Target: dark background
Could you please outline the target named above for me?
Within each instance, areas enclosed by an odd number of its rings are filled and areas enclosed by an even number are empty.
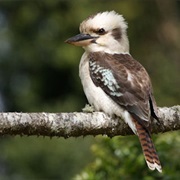
[[[66,39],[78,33],[78,29],[80,22],[90,15],[100,11],[114,10],[123,15],[129,24],[128,33],[130,44],[130,51],[134,58],[140,61],[147,70],[152,80],[155,96],[158,106],[172,106],[178,104],[180,99],[180,72],[180,1],[146,0],[147,1],[135,0],[126,0],[113,1],[101,0],[97,1],[93,0],[78,0],[74,1],[66,0],[40,0],[34,1],[28,0],[24,1],[10,0],[12,1],[0,0],[0,111],[37,112],[66,112],[81,111],[87,102],[81,86],[78,74],[78,66],[80,58],[83,52],[81,48],[74,47],[64,43]],[[51,139],[46,137],[1,137],[0,142],[0,179],[23,179],[71,179],[76,176],[76,179],[120,179],[137,179],[139,178],[148,180],[155,179],[178,179],[180,166],[179,160],[180,156],[180,143],[179,132],[172,132],[153,136],[156,147],[164,168],[163,174],[160,175],[156,172],[149,171],[146,166],[137,137],[132,136],[126,137],[118,137],[111,139],[99,136],[99,137],[72,138],[68,139],[56,138]]]

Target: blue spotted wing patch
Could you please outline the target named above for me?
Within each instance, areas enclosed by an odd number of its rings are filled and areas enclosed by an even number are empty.
[[[112,96],[116,96],[118,97],[122,95],[122,93],[120,91],[120,87],[115,78],[111,70],[107,68],[100,66],[95,60],[94,62],[90,60],[89,64],[90,70],[92,76],[90,76],[94,79],[93,80],[100,84],[97,86],[102,86],[106,88],[110,94]]]

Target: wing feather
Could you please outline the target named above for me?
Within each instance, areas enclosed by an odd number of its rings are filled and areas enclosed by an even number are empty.
[[[135,60],[128,54],[110,54],[98,52],[94,52],[89,54],[89,68],[91,77],[96,86],[101,87],[107,95],[111,97],[115,102],[124,108],[140,121],[140,123],[146,126],[149,126],[149,122],[151,114],[155,114],[154,110],[155,102],[152,93],[152,86],[148,75],[144,67],[140,63]],[[150,101],[152,101],[151,106],[153,107],[150,107]],[[150,111],[153,110],[153,112]]]

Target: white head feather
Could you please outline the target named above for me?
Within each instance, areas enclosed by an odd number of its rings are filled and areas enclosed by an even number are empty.
[[[96,43],[92,43],[89,45],[83,48],[87,51],[93,52],[98,51],[102,51],[113,54],[116,53],[129,53],[129,42],[126,34],[127,24],[124,19],[123,16],[118,14],[114,11],[109,11],[111,12],[106,11],[106,12],[99,13],[95,15],[89,17],[83,21],[80,25],[80,32],[84,34],[88,34],[95,37],[99,37],[96,39]],[[101,35],[97,35],[97,31],[102,28],[104,29],[106,33]],[[116,36],[118,31],[119,31],[119,38],[115,38],[115,34],[113,36],[113,32],[117,31]]]

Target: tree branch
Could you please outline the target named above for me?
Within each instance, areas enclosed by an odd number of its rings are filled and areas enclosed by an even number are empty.
[[[71,113],[13,113],[7,112],[9,113],[0,113],[0,135],[22,135],[20,136],[27,135],[48,136],[52,137],[55,136],[67,138],[70,137],[74,137],[90,135],[94,135],[105,134],[111,137],[118,135],[128,135],[133,134],[130,128],[126,125],[122,119],[116,118],[112,119],[103,113],[102,112],[84,113],[75,112]],[[152,124],[152,133],[167,132],[167,131],[176,130],[180,129],[180,106],[175,106],[167,108],[168,107],[158,108],[159,123],[155,119]]]

